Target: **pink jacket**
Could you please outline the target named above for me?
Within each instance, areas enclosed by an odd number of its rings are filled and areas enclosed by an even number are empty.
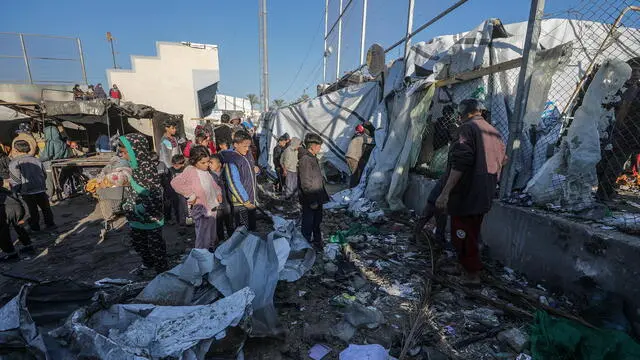
[[[201,205],[206,208],[207,208],[206,199],[206,194],[205,190],[202,186],[198,172],[199,170],[192,166],[187,166],[182,173],[177,176],[171,181],[171,185],[176,192],[183,196],[188,197],[195,195],[196,199],[196,205]],[[222,191],[215,181],[212,181],[216,202],[214,207],[218,207],[217,196],[223,192]],[[211,209],[206,209],[210,211]]]

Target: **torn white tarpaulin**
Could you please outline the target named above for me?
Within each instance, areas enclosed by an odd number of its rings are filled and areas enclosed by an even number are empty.
[[[0,350],[0,359],[5,359],[26,360],[34,359],[41,360],[45,360],[50,359],[47,352],[44,341],[29,313],[26,306],[26,300],[29,288],[29,285],[25,285],[21,289],[17,296],[15,297],[0,309]]]
[[[355,127],[368,119],[378,104],[380,95],[380,86],[378,82],[369,82],[348,87],[299,104],[280,109],[265,124],[260,138],[261,154],[265,155],[260,158],[260,167],[272,169],[273,163],[272,151],[276,144],[276,140],[280,135],[287,133],[292,137],[303,139],[307,133],[317,133],[324,141],[323,149],[319,156],[323,162],[329,162],[337,169],[344,173],[350,173],[344,157],[352,137],[355,133]]]
[[[567,135],[560,150],[546,162],[540,170],[529,182],[525,191],[531,194],[534,203],[544,206],[549,203],[561,206],[566,209],[578,211],[592,206],[595,201],[592,194],[592,188],[598,184],[596,172],[596,164],[601,160],[600,137],[602,132],[614,121],[614,109],[611,105],[619,100],[619,91],[631,75],[631,68],[627,63],[616,60],[611,60],[604,63],[598,71],[587,90],[582,104],[575,113],[575,117],[568,130]]]
[[[250,289],[245,288],[212,304],[196,306],[159,306],[148,304],[117,304],[93,314],[87,314],[85,307],[73,313],[65,325],[64,330],[56,330],[51,335],[64,334],[69,335],[74,347],[78,347],[83,356],[114,360],[132,360],[173,358],[183,360],[200,360],[204,358],[214,340],[225,338],[225,329],[240,325],[242,320],[251,316],[251,302],[254,296]]]
[[[268,235],[267,239],[263,239],[249,232],[243,226],[237,230],[232,237],[223,243],[216,249],[213,270],[208,276],[208,281],[212,284],[225,296],[246,286],[252,289],[256,295],[252,305],[254,310],[251,336],[258,336],[276,335],[281,331],[273,301],[275,290],[278,280],[294,281],[300,278],[306,271],[312,267],[315,260],[315,253],[309,244],[294,226],[293,222],[277,217],[273,217],[276,230]]]

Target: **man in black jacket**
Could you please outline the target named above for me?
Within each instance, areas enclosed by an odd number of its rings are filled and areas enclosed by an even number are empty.
[[[275,170],[277,175],[277,179],[275,185],[275,191],[279,192],[283,191],[285,181],[283,173],[283,168],[281,164],[281,158],[284,151],[287,147],[288,143],[290,139],[288,133],[285,133],[278,138],[278,142],[273,150],[273,162]]]
[[[319,135],[312,133],[306,135],[304,143],[305,147],[300,149],[298,153],[299,162],[298,169],[300,201],[302,206],[302,235],[318,249],[322,248],[323,244],[320,225],[321,225],[323,213],[323,204],[329,201],[329,197],[326,191],[320,165],[316,156],[320,152],[323,142]]]
[[[479,281],[478,273],[483,267],[480,257],[479,248],[479,236],[484,215],[490,210],[503,165],[506,161],[505,146],[498,131],[481,116],[483,105],[475,99],[467,99],[460,102],[458,110],[462,123],[459,129],[458,138],[451,144],[444,186],[440,195],[436,201],[436,207],[443,211],[447,210],[451,218],[451,240],[458,254],[459,261],[468,274],[470,280],[474,282]]]

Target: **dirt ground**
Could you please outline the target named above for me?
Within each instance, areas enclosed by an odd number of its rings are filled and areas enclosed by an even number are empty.
[[[390,350],[393,356],[399,357],[418,314],[426,314],[419,322],[423,331],[417,332],[407,347],[413,359],[515,359],[519,352],[497,339],[496,333],[508,329],[518,329],[526,333],[526,324],[531,318],[501,308],[501,303],[517,303],[514,299],[519,293],[527,297],[524,306],[544,295],[551,298],[552,294],[539,288],[497,265],[492,265],[481,289],[470,289],[459,284],[460,272],[450,251],[442,247],[431,250],[424,238],[416,244],[411,242],[414,219],[398,213],[375,225],[353,217],[343,210],[326,211],[322,229],[325,241],[339,230],[346,230],[357,224],[365,225],[367,231],[350,239],[333,260],[319,252],[312,270],[294,283],[279,282],[274,300],[284,335],[277,339],[249,339],[245,345],[245,359],[308,359],[308,350],[316,344],[325,344],[333,350],[325,359],[338,359],[338,354],[350,344],[379,344]],[[58,231],[33,237],[39,255],[14,263],[0,265],[0,299],[14,296],[20,286],[28,280],[39,281],[66,279],[89,283],[105,278],[122,278],[135,281],[146,280],[131,273],[141,262],[130,246],[125,220],[119,219],[114,224],[114,228],[101,240],[102,217],[96,201],[84,195],[56,204],[53,208]],[[169,224],[163,231],[172,263],[176,265],[194,244],[194,227],[183,229]],[[294,202],[263,196],[262,208],[283,217],[295,219],[299,214]],[[346,320],[353,304],[379,313],[383,316],[367,326],[352,326]],[[264,216],[259,221],[259,234],[271,232],[271,225]],[[436,266],[441,278],[429,281],[428,274]],[[566,308],[564,300],[558,300],[557,308]]]

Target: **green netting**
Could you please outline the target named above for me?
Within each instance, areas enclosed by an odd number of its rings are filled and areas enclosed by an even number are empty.
[[[551,317],[545,312],[539,311],[532,327],[531,340],[533,360],[640,360],[640,345],[625,333],[619,331],[599,329],[592,329],[570,320]]]
[[[359,223],[354,223],[356,224],[351,225],[348,230],[342,230],[338,231],[330,237],[329,242],[331,243],[344,244],[348,243],[347,238],[351,236],[365,234],[376,234],[379,232],[377,228],[370,226],[365,226]]]

